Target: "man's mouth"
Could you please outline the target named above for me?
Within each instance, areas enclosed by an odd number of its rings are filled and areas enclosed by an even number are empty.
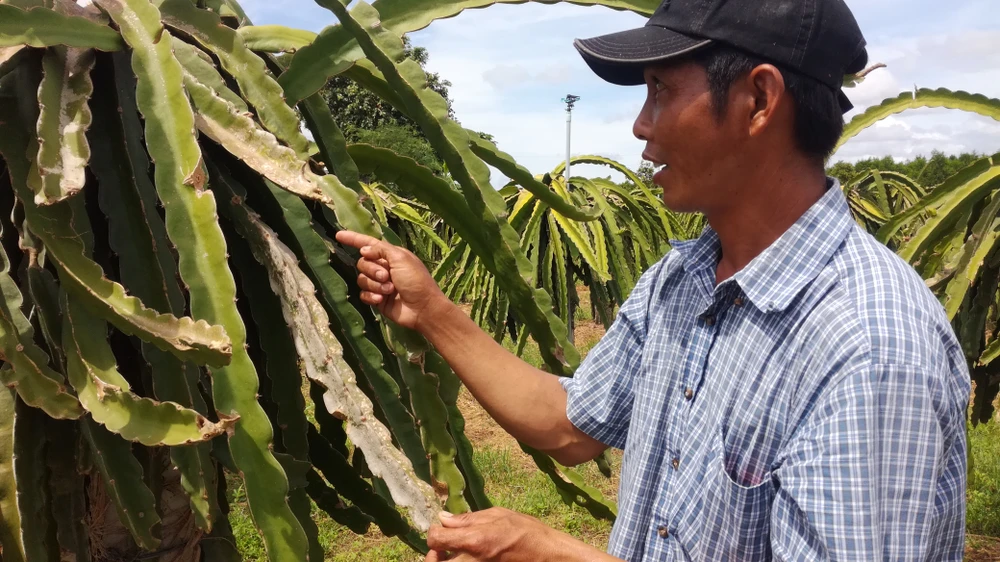
[[[643,155],[643,159],[649,162],[653,167],[653,171],[654,175],[667,169],[669,169],[669,165],[652,158],[651,158],[644,153]]]

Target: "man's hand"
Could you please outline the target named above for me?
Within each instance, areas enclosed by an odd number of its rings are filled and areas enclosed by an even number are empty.
[[[435,526],[430,529],[427,540],[430,550],[424,562],[553,562],[588,561],[601,562],[618,560],[565,534],[554,530],[534,518],[502,508],[493,508],[482,511],[457,515],[441,514],[441,526]]]
[[[385,317],[406,328],[419,329],[419,324],[433,308],[450,304],[419,258],[407,250],[366,235],[350,231],[339,231],[336,235],[337,242],[360,249],[361,257],[357,264],[359,274],[357,282],[362,291],[360,296],[362,301],[377,308]]]

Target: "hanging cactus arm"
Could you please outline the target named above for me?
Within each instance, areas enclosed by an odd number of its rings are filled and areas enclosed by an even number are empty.
[[[330,488],[319,474],[313,469],[307,474],[307,483],[306,491],[319,508],[329,514],[332,519],[338,523],[347,527],[357,534],[364,536],[373,520],[356,506],[346,506],[334,489]]]
[[[7,4],[0,4],[0,47],[6,47],[22,45],[38,48],[62,45],[80,48],[91,48],[103,51],[116,51],[125,47],[121,36],[110,27],[91,21],[87,18],[63,14],[49,8],[39,7],[26,10]]]
[[[220,323],[232,341],[232,360],[227,366],[213,369],[212,393],[216,410],[224,414],[239,417],[228,440],[233,459],[245,484],[250,510],[263,535],[266,552],[274,560],[296,560],[306,558],[307,541],[303,530],[286,502],[288,479],[270,450],[273,432],[265,413],[257,400],[258,381],[256,371],[245,349],[246,330],[235,304],[236,292],[235,282],[226,260],[226,244],[217,220],[215,199],[206,192],[206,180],[200,149],[193,135],[194,117],[183,88],[183,70],[172,53],[170,35],[160,24],[160,12],[151,4],[138,0],[99,0],[98,5],[112,17],[133,50],[132,66],[138,79],[137,105],[144,117],[147,148],[155,163],[155,186],[164,207],[166,230],[178,253],[180,276],[189,289],[192,315]]]
[[[88,499],[85,480],[81,478],[77,466],[77,455],[81,437],[77,423],[49,419],[47,426],[46,436],[49,442],[46,448],[46,460],[53,506],[59,506],[52,511],[56,526],[56,535],[61,558],[67,561],[74,560],[81,562],[92,560],[90,549],[90,534],[87,522]]]
[[[555,484],[563,499],[569,505],[575,504],[587,509],[595,518],[613,521],[617,518],[617,506],[612,502],[605,499],[599,490],[587,484],[579,473],[571,468],[561,466],[545,454],[526,446],[522,444],[521,447],[524,452],[532,456],[539,468],[548,475]]]
[[[961,172],[948,179],[941,187],[950,187],[954,189],[940,198],[940,203],[934,206],[932,216],[927,219],[910,239],[900,247],[897,253],[904,259],[909,261],[917,256],[936,241],[938,236],[950,226],[955,225],[955,219],[985,197],[993,189],[1000,186],[1000,153],[987,160],[990,165],[981,174],[968,174]],[[880,238],[884,231],[889,232],[891,221],[879,231]],[[938,190],[923,200],[934,198]],[[973,176],[963,183],[969,176]]]
[[[950,201],[961,203],[962,199],[955,197],[956,192],[969,193],[981,193],[987,183],[1000,176],[1000,154],[978,160],[951,176],[924,197],[916,204],[893,216],[876,232],[875,236],[881,243],[886,243],[905,225],[914,220],[917,216],[931,208],[936,208]]]
[[[48,367],[49,358],[33,341],[33,328],[21,310],[23,299],[20,290],[10,275],[10,262],[5,252],[0,248],[0,290],[2,294],[0,301],[0,346],[5,360],[11,368],[0,370],[0,382],[9,387],[13,387],[27,404],[44,409],[50,416],[61,419],[76,419],[83,411],[77,399],[66,390],[63,377]],[[22,128],[12,111],[13,101],[8,98],[0,98],[0,122],[10,123],[9,130],[0,136],[0,152],[4,155],[11,183],[23,186],[27,167],[23,157],[25,147]]]
[[[601,281],[607,281],[611,278],[607,265],[606,247],[597,240],[592,240],[585,225],[569,219],[559,213],[553,213],[553,217],[562,231]],[[552,186],[562,194],[568,194],[559,180],[553,180]],[[602,246],[605,253],[601,254]]]
[[[281,144],[275,136],[259,127],[252,118],[224,99],[189,73],[184,73],[185,88],[193,101],[195,112],[195,122],[198,129],[248,165],[284,188],[302,197],[319,201],[325,204],[333,204],[324,195],[317,176],[309,171],[307,164],[291,149]]]
[[[534,288],[532,268],[526,257],[525,273],[518,269],[506,268],[494,261],[494,241],[489,238],[483,224],[471,210],[461,194],[425,167],[421,166],[411,159],[398,155],[389,150],[363,145],[351,145],[348,149],[351,156],[363,172],[374,174],[384,181],[397,181],[411,191],[435,213],[456,230],[463,240],[467,242],[490,271],[497,276],[506,291],[512,291],[515,287],[527,295],[524,301],[512,300],[540,346],[550,368],[562,367],[554,372],[568,374],[562,361],[557,361],[559,350],[566,349],[576,352],[574,347],[560,346],[557,342],[566,335],[566,327],[551,311],[551,299],[543,290]],[[523,257],[524,253],[518,241],[511,250]],[[502,223],[512,230],[504,218]],[[550,342],[550,346],[545,348],[545,342]]]
[[[271,53],[294,52],[312,43],[316,39],[317,34],[309,31],[291,28],[279,25],[257,25],[253,26],[243,26],[236,30],[246,47],[253,51]]]
[[[408,333],[398,330],[393,332],[390,343],[393,347],[405,382],[411,393],[411,402],[415,416],[420,422],[421,439],[429,456],[432,480],[448,496],[444,506],[450,513],[463,513],[471,510],[464,497],[465,480],[456,462],[457,451],[455,443],[448,429],[449,416],[447,407],[440,394],[439,375],[429,370],[425,362],[430,348],[422,338],[406,340],[400,338]]]
[[[466,476],[472,478],[470,495],[484,503],[485,493],[482,488],[482,479],[473,467],[463,471],[458,465],[457,456],[466,455],[471,462],[471,446],[449,434],[449,423],[465,424],[456,408],[449,409],[448,393],[452,387],[440,387],[438,381],[455,377],[451,370],[422,337],[393,325],[392,339],[402,353],[401,358],[419,358],[424,364],[413,363],[400,359],[399,366],[410,393],[414,412],[421,425],[421,439],[430,457],[428,481],[441,483],[447,486],[447,508],[455,513],[467,511],[469,507],[461,495],[466,488]],[[355,190],[361,190],[358,168],[350,154],[342,133],[336,125],[329,111],[318,96],[312,96],[303,103],[305,117],[315,134],[322,154],[333,164],[333,168],[345,179],[345,184]],[[364,227],[358,231],[376,238],[379,234],[378,228],[356,198],[345,197],[337,203],[337,217],[345,216]],[[394,240],[394,234],[387,230],[387,239]],[[414,466],[424,467],[423,462]]]
[[[224,417],[220,423],[214,423],[195,411],[167,402],[157,402],[148,398],[142,398],[130,392],[128,383],[117,370],[115,358],[106,339],[107,328],[103,321],[92,316],[80,303],[67,300],[64,293],[62,300],[63,320],[63,346],[67,354],[67,375],[81,402],[95,420],[127,440],[141,443],[148,446],[171,445],[184,445],[205,441],[223,433],[235,423],[235,418]]]
[[[174,54],[186,73],[191,75],[195,80],[209,88],[221,97],[230,103],[239,111],[243,113],[248,113],[249,109],[245,101],[228,86],[209,56],[202,50],[176,37],[171,37]]]
[[[298,259],[259,218],[244,205],[232,190],[225,189],[225,183],[217,183],[221,198],[230,201],[227,210],[238,232],[248,241],[257,260],[266,267],[272,289],[281,299],[283,315],[292,332],[296,347],[308,376],[325,387],[324,402],[330,412],[345,419],[347,436],[363,451],[373,474],[383,479],[389,487],[397,504],[406,507],[417,528],[427,530],[440,507],[433,489],[417,477],[408,459],[392,444],[389,432],[374,416],[371,402],[358,387],[353,373],[343,360],[341,346],[329,329],[329,318],[316,297],[314,286],[298,267]]]
[[[954,319],[970,288],[977,279],[988,257],[1000,242],[1000,206],[1000,196],[994,194],[989,204],[985,207],[963,247],[960,261],[957,265],[954,276],[948,283],[944,293],[943,304],[950,320]],[[988,304],[983,310],[989,309]]]
[[[330,78],[342,72],[354,62],[365,56],[352,35],[341,24],[325,28],[310,44],[299,48],[288,70],[280,79],[288,100],[298,101],[318,91]],[[383,26],[400,35],[424,28],[435,20],[453,17],[468,9],[476,9],[504,3],[520,3],[525,0],[431,0],[389,1],[377,0],[374,5],[381,15]],[[572,3],[587,6],[601,5],[620,10],[628,10],[647,16],[651,15],[659,4],[653,0],[571,0]]]
[[[166,0],[159,7],[163,22],[170,27],[186,34],[217,56],[222,66],[236,81],[247,102],[256,109],[265,128],[294,151],[300,159],[308,158],[309,142],[300,130],[299,120],[293,109],[286,104],[281,87],[267,69],[264,61],[245,46],[237,31],[223,24],[218,15],[208,10],[199,9],[190,0]]]
[[[84,170],[90,158],[90,148],[85,134],[93,118],[87,104],[94,88],[89,74],[94,64],[94,51],[74,48],[56,47],[47,50],[43,58],[44,77],[38,93],[40,112],[37,128],[39,148],[37,159],[37,175],[33,174],[28,178],[38,204],[50,204],[72,196],[83,188],[85,179]]]
[[[85,418],[80,425],[83,434],[87,441],[94,463],[99,471],[107,492],[115,507],[121,522],[129,531],[138,544],[146,550],[156,550],[160,543],[159,528],[160,518],[156,509],[154,496],[143,480],[143,468],[131,453],[131,444],[120,438],[89,418]]]
[[[196,80],[193,75],[185,73],[185,84],[197,111],[196,122],[199,129],[249,166],[283,188],[301,197],[318,201],[338,212],[338,201],[357,199],[357,195],[347,188],[333,175],[319,176],[310,171],[308,164],[302,160],[290,149],[280,144],[274,136],[258,127],[255,122],[210,89]],[[341,211],[339,216],[344,216],[347,226],[361,228],[364,223],[354,222],[348,219],[364,220],[355,213]]]
[[[25,562],[24,549],[21,538],[21,525],[16,496],[18,487],[14,469],[15,442],[14,437],[16,395],[12,389],[0,389],[0,544],[4,545],[3,560],[10,562]],[[10,370],[9,365],[4,365],[0,371]]]
[[[345,281],[330,265],[329,251],[322,238],[311,225],[312,216],[303,202],[293,195],[276,187],[269,190],[280,207],[280,215],[289,230],[289,239],[294,241],[304,257],[303,264],[315,280],[327,308],[336,319],[342,330],[342,339],[358,360],[361,374],[372,387],[393,434],[421,479],[430,481],[429,465],[412,417],[400,400],[400,388],[385,367],[385,357],[371,339],[380,336],[376,333],[369,337],[365,337],[365,322],[361,314],[349,300],[349,291]]]
[[[607,229],[607,236],[610,241],[610,250],[609,255],[612,277],[618,284],[624,297],[630,293],[635,284],[633,273],[634,266],[624,262],[627,258],[622,237],[625,227],[619,227],[614,209],[601,189],[614,184],[608,180],[598,179],[596,180],[586,180],[579,182],[584,190],[588,192],[601,210],[602,215],[601,219]],[[640,225],[633,225],[629,232],[641,231]],[[617,304],[623,304],[623,300]]]
[[[224,329],[186,317],[179,318],[146,308],[139,299],[127,295],[121,285],[108,280],[99,265],[84,255],[83,240],[73,225],[71,208],[64,204],[41,207],[34,204],[34,195],[27,186],[28,164],[23,158],[30,145],[23,132],[17,115],[7,111],[2,120],[10,125],[0,141],[0,150],[5,156],[15,193],[22,203],[29,227],[34,235],[38,237],[55,263],[64,287],[78,297],[86,301],[91,308],[124,332],[138,336],[180,356],[214,364],[221,364],[228,360],[230,345]]]
[[[58,560],[59,550],[56,542],[55,523],[45,467],[45,448],[47,441],[45,433],[46,417],[43,411],[26,405],[25,401],[17,400],[14,407],[13,456],[14,477],[17,484],[17,510],[20,521],[19,533],[25,562]],[[7,553],[5,549],[3,555],[6,561]]]
[[[407,521],[391,503],[377,493],[369,482],[359,476],[355,468],[321,436],[313,425],[309,431],[310,452],[315,466],[336,489],[338,493],[348,500],[368,517],[378,525],[384,535],[405,537],[414,530]],[[307,480],[316,481],[308,473]],[[362,524],[359,520],[354,524]]]
[[[555,294],[560,316],[567,325],[571,325],[569,302],[570,298],[570,286],[567,274],[567,257],[565,253],[561,237],[558,233],[556,221],[554,213],[547,213],[548,225],[550,235],[549,246],[552,252],[551,256],[555,266],[555,282],[551,284],[551,293]],[[548,275],[550,269],[545,271]]]
[[[576,156],[570,160],[571,164],[594,164],[607,166],[620,172],[639,189],[650,205],[654,207],[657,215],[660,219],[662,228],[668,237],[676,239],[682,238],[673,226],[674,222],[671,218],[672,213],[668,212],[662,202],[636,174],[626,166],[618,162],[608,158],[592,155]],[[565,167],[565,163],[561,163],[552,170],[553,175],[561,174]]]
[[[475,462],[473,447],[465,432],[465,420],[457,402],[462,384],[450,367],[436,354],[429,354],[425,358],[428,370],[438,374],[441,399],[447,408],[449,417],[448,426],[454,441],[456,449],[456,462],[464,478],[466,498],[474,510],[481,510],[491,508],[492,504],[485,491],[485,481]]]
[[[898,97],[885,100],[880,104],[869,108],[863,113],[855,117],[845,126],[844,131],[834,150],[834,153],[849,140],[870,126],[887,117],[910,109],[926,107],[956,109],[976,113],[1000,121],[1000,99],[991,98],[978,94],[972,94],[962,91],[951,91],[943,88],[938,90],[924,89],[901,93]]]
[[[473,131],[467,131],[471,143],[470,147],[475,154],[543,201],[556,211],[569,219],[576,221],[591,221],[600,216],[600,210],[594,208],[586,209],[580,209],[550,190],[549,186],[536,179],[531,172],[514,161],[513,157],[499,150],[493,143],[482,138]]]
[[[3,294],[0,303],[0,349],[5,360],[12,368],[0,370],[0,382],[9,387],[13,387],[25,402],[34,407],[40,407],[53,417],[61,419],[75,419],[83,413],[76,398],[66,390],[62,377],[48,366],[49,357],[33,342],[33,329],[21,311],[22,295],[9,273],[9,262],[5,254],[0,249],[0,257],[3,261],[0,270],[0,288]]]
[[[94,153],[90,166],[98,181],[98,202],[108,221],[110,247],[118,254],[121,282],[135,295],[155,308],[176,314],[185,310],[185,298],[177,281],[177,267],[170,252],[156,251],[170,246],[162,219],[155,211],[157,203],[155,188],[149,176],[149,161],[142,140],[142,123],[135,106],[136,81],[129,66],[129,55],[123,52],[112,55],[112,65],[100,65],[94,76],[103,87],[91,102],[98,127],[91,137]],[[180,473],[180,483],[188,495],[197,526],[208,532],[219,510],[215,479],[216,473],[209,456],[211,445],[206,443],[193,446],[170,448],[170,458]],[[154,392],[157,399],[174,402],[203,414],[209,412],[198,386],[201,372],[196,364],[182,361],[148,343],[142,343],[141,353],[150,366]],[[175,40],[175,52],[180,52]]]

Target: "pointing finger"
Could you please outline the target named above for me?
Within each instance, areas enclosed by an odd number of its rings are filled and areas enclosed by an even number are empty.
[[[335,237],[339,243],[357,248],[361,248],[365,246],[372,246],[378,243],[379,240],[371,236],[348,230],[337,231]]]

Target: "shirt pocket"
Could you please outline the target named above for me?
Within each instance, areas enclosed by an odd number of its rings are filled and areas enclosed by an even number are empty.
[[[775,491],[770,472],[754,485],[747,486],[731,475],[727,469],[723,448],[720,442],[713,452],[704,480],[703,513],[705,527],[701,542],[703,555],[700,559],[718,561],[753,561],[770,560],[770,517]]]

